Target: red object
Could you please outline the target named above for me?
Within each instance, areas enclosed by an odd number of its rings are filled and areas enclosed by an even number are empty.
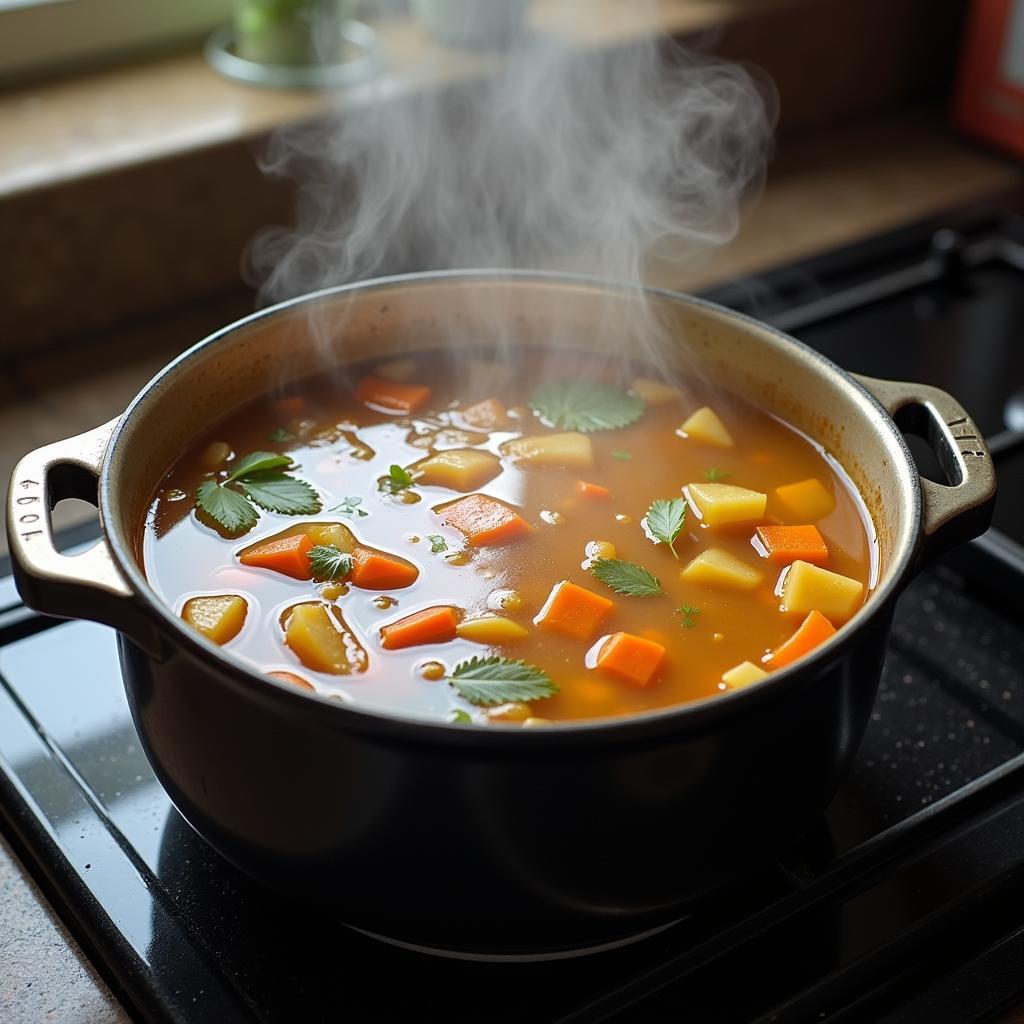
[[[1024,0],[975,0],[971,6],[955,94],[953,114],[956,125],[966,133],[994,144],[1024,159]]]

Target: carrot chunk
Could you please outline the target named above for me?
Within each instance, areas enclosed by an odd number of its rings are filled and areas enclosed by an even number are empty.
[[[513,542],[524,538],[532,532],[532,528],[519,514],[502,503],[485,495],[475,494],[435,509],[441,516],[442,524],[453,527],[463,533],[473,547],[495,546]]]
[[[554,586],[547,600],[533,622],[546,629],[580,640],[586,640],[591,637],[614,606],[614,602],[568,581],[563,580]]]
[[[811,651],[835,634],[836,629],[826,617],[816,610],[811,610],[795,633],[774,652],[769,666],[774,669],[785,667]]]
[[[650,685],[666,653],[665,646],[650,639],[624,632],[618,632],[608,637],[601,645],[596,658],[596,665],[601,671],[635,687],[644,688]]]
[[[418,577],[419,573],[415,566],[408,562],[367,548],[358,547],[353,553],[353,567],[348,579],[352,584],[363,589],[383,590],[398,589],[410,586]]]
[[[271,671],[267,675],[276,680],[290,684],[300,689],[315,692],[315,687],[305,679],[293,673],[286,671]]]
[[[269,569],[300,580],[308,580],[312,578],[312,573],[308,553],[315,545],[307,534],[302,533],[279,538],[247,548],[240,556],[241,564]]]
[[[424,644],[446,642],[455,639],[459,618],[459,610],[450,606],[439,606],[421,610],[382,627],[380,633],[383,648],[393,650]]]
[[[788,564],[799,559],[815,564],[824,563],[828,558],[828,549],[817,527],[813,525],[773,526],[758,526],[756,533],[758,539],[763,546],[770,561],[779,564]]]
[[[604,486],[588,482],[581,479],[576,482],[576,492],[582,497],[593,500],[602,501],[612,499],[612,493],[610,489]]]
[[[361,380],[357,389],[357,396],[360,401],[375,407],[387,413],[402,414],[411,414],[422,408],[431,398],[431,389],[424,385],[406,384],[369,375]]]

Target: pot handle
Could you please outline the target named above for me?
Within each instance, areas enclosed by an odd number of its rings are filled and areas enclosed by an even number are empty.
[[[878,400],[900,427],[926,438],[952,484],[942,484],[920,477],[923,506],[922,536],[917,559],[919,565],[931,561],[950,548],[984,533],[990,526],[996,493],[996,478],[991,456],[982,435],[965,409],[948,393],[932,386],[916,383],[881,380],[854,374],[855,378]]]
[[[104,454],[117,423],[116,419],[77,436],[44,446],[24,456],[12,473],[7,508],[7,534],[16,585],[25,603],[40,613],[65,618],[85,618],[122,630],[153,653],[158,647],[155,630],[139,609],[133,589],[120,571],[104,536],[84,552],[73,556],[59,552],[54,543],[51,514],[58,501],[73,497],[97,504],[97,483]]]

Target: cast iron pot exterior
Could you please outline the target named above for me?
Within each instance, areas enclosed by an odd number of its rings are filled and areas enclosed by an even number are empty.
[[[185,819],[226,858],[256,878],[357,928],[409,944],[476,955],[542,953],[611,943],[670,922],[731,874],[755,864],[799,835],[825,807],[855,754],[871,713],[896,598],[922,559],[987,527],[995,492],[990,460],[965,412],[946,394],[918,386],[869,382],[888,410],[912,409],[961,481],[956,488],[919,482],[906,446],[887,412],[852,378],[797,342],[742,317],[683,296],[655,292],[658,301],[745,336],[742,344],[775,346],[868,409],[880,451],[860,453],[863,494],[876,456],[889,483],[882,486],[898,526],[882,542],[888,551],[876,591],[855,619],[813,655],[757,686],[694,704],[617,720],[528,730],[448,725],[360,710],[271,682],[184,626],[147,586],[131,544],[132,523],[168,465],[167,452],[142,463],[139,422],[215,346],[228,350],[240,335],[343,297],[385,296],[384,309],[410,295],[495,289],[535,303],[615,296],[614,286],[543,275],[468,273],[383,280],[305,298],[236,323],[189,351],[152,381],[118,422],[27,455],[13,476],[7,522],[19,589],[28,604],[50,614],[94,619],[118,627],[126,694],[142,743],[156,774]],[[88,553],[71,560],[53,549],[47,511],[66,495],[98,497],[106,539]]]

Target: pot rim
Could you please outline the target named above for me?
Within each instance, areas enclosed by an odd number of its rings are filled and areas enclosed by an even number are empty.
[[[882,403],[850,373],[818,351],[769,324],[701,298],[664,288],[631,285],[581,274],[492,268],[416,272],[389,276],[320,289],[261,309],[215,331],[167,363],[136,395],[117,422],[104,454],[97,488],[104,532],[117,566],[129,582],[135,600],[195,658],[212,661],[244,698],[275,703],[291,701],[295,712],[302,706],[311,714],[328,714],[325,724],[406,740],[526,751],[538,745],[571,748],[592,742],[645,740],[664,733],[693,732],[712,727],[723,718],[755,709],[761,702],[783,698],[789,690],[813,683],[826,665],[843,654],[874,621],[885,614],[912,570],[922,526],[922,495],[918,472],[905,438]],[[625,294],[640,293],[712,312],[796,347],[824,373],[833,377],[876,417],[877,428],[888,435],[902,459],[897,469],[907,492],[907,520],[894,544],[895,556],[881,571],[878,582],[863,607],[817,650],[758,684],[676,705],[614,717],[555,722],[544,728],[525,730],[518,727],[470,726],[332,700],[318,694],[308,694],[259,672],[253,665],[188,628],[152,587],[131,553],[131,540],[123,535],[118,518],[105,516],[103,509],[116,507],[111,468],[123,445],[127,426],[155,388],[169,386],[176,374],[219,341],[250,325],[332,296],[442,281],[450,282],[483,280],[579,285]]]

